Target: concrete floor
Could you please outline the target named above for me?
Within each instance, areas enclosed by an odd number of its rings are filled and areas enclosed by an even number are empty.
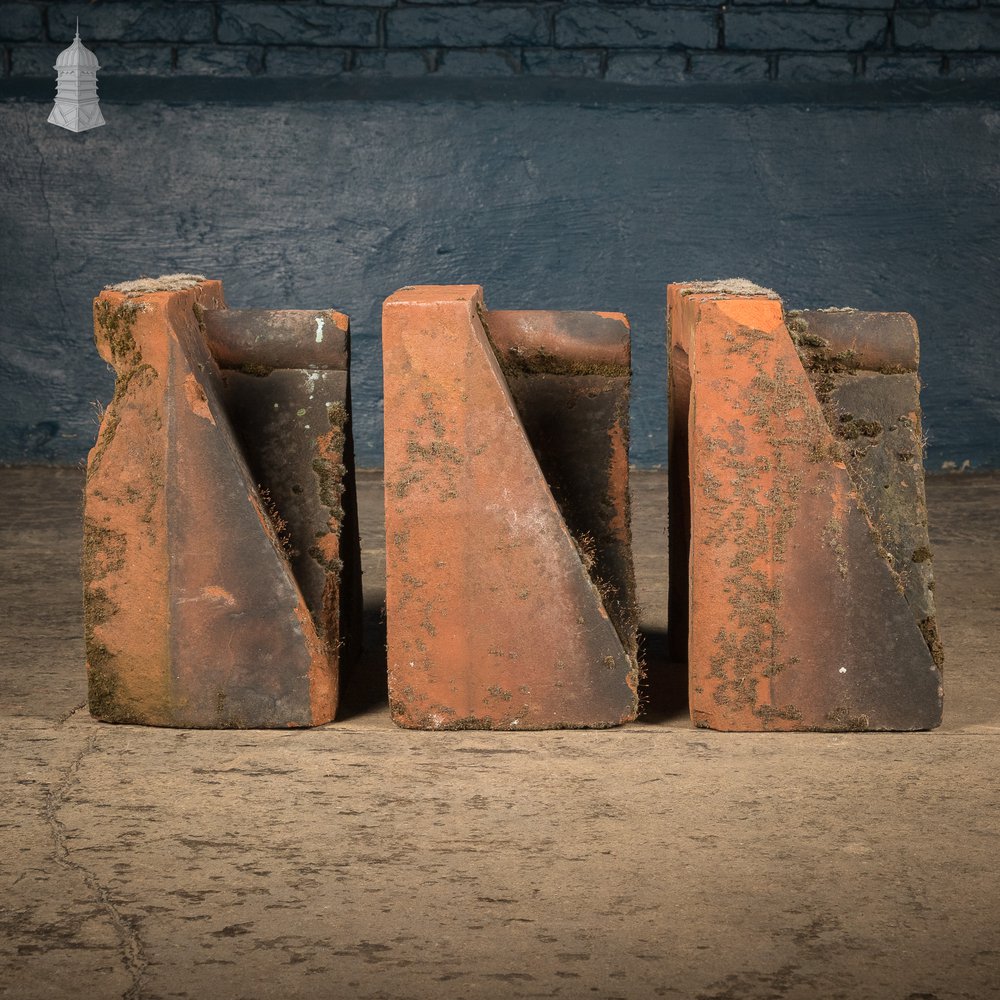
[[[0,997],[248,998],[689,997],[704,1000],[769,1000],[787,997],[937,999],[1000,996],[1000,782],[997,761],[1000,744],[1000,584],[996,563],[1000,478],[957,476],[932,480],[929,489],[942,632],[947,652],[945,725],[935,733],[907,735],[727,735],[691,729],[663,658],[665,532],[663,476],[635,476],[637,560],[651,679],[649,717],[617,731],[537,733],[414,733],[393,728],[379,688],[378,628],[382,565],[379,478],[362,476],[371,682],[358,685],[341,722],[310,732],[192,732],[98,725],[86,714],[78,571],[81,473],[68,470],[13,469],[0,472],[0,641],[0,796]]]

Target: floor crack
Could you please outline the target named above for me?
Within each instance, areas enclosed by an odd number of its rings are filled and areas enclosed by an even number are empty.
[[[60,818],[59,813],[71,790],[78,782],[78,775],[84,760],[97,749],[98,734],[93,732],[63,773],[61,778],[46,794],[43,815],[51,834],[56,862],[63,868],[77,875],[84,883],[107,914],[119,940],[121,964],[132,983],[122,994],[122,1000],[139,1000],[148,962],[134,922],[121,912],[95,874],[73,859],[66,842],[66,827]],[[75,707],[67,716],[66,720],[81,709],[83,705]]]

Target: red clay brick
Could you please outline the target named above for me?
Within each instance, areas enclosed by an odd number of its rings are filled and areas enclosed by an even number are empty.
[[[914,317],[904,313],[877,313],[846,309],[795,311],[786,317],[792,337],[858,493],[858,498],[877,533],[880,550],[891,566],[936,664],[943,667],[943,650],[937,633],[932,560],[925,498],[919,376],[919,341]]]
[[[175,276],[157,281],[130,283],[104,291],[95,301],[95,334],[100,353],[116,370],[116,388],[89,459],[85,504],[84,583],[90,710],[106,721],[194,727],[277,727],[321,724],[333,718],[337,700],[340,611],[330,603],[341,589],[339,503],[313,502],[304,521],[325,532],[315,543],[335,582],[301,588],[286,550],[302,541],[281,524],[286,516],[249,466],[225,402],[234,390],[212,357],[203,321],[225,306],[220,282]],[[332,468],[326,499],[339,488],[347,435],[345,397],[314,390],[313,395],[331,402],[332,427],[324,405],[306,412],[317,427],[298,427],[276,442],[267,425],[240,425],[254,464],[275,482],[296,481],[314,498],[324,490],[322,476],[281,460],[276,448],[307,454],[311,438],[315,460]],[[258,407],[265,397],[282,411],[300,400],[310,381],[257,368],[254,374],[260,387],[241,393]],[[296,384],[268,388],[274,376]]]
[[[385,396],[388,668],[393,721],[410,728],[534,729],[614,725],[634,718],[637,709],[634,586],[628,546],[627,467],[628,327],[620,314],[486,313],[478,286],[430,286],[402,289],[386,301],[383,313]],[[573,421],[588,448],[562,451],[554,442],[571,440]],[[545,406],[559,411],[546,436]],[[568,502],[565,520],[554,493],[559,490]],[[582,406],[576,419],[570,401]]]
[[[689,526],[672,510],[672,541],[688,536],[689,613],[687,634],[691,714],[697,725],[726,730],[923,729],[940,723],[942,675],[905,595],[906,583],[882,544],[880,529],[845,461],[843,443],[831,431],[820,399],[786,326],[781,302],[773,293],[738,282],[669,286],[668,304],[673,397],[671,401],[672,443],[686,437],[690,504]],[[913,504],[894,520],[920,517]],[[678,470],[673,489],[682,487],[683,470]]]

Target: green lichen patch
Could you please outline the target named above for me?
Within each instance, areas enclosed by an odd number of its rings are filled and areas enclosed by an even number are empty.
[[[918,623],[922,635],[934,662],[940,671],[944,669],[944,652],[934,617],[927,617]]]
[[[123,694],[116,657],[97,636],[97,629],[110,623],[118,612],[118,607],[102,587],[86,586],[84,592],[84,631],[87,667],[88,690],[87,694],[88,710],[96,718],[115,723],[139,723],[143,721],[128,705]]]
[[[834,352],[827,348],[807,346],[799,346],[799,355],[806,370],[810,372],[832,374],[855,373],[860,369],[860,359],[856,352],[849,350]]]
[[[84,590],[84,620],[85,638],[88,648],[94,639],[94,630],[98,627],[107,624],[118,611],[118,607],[112,600],[104,588],[87,584]]]
[[[344,515],[342,503],[342,498],[345,487],[344,482],[346,468],[342,463],[338,463],[322,457],[315,457],[312,463],[313,470],[317,477],[320,502],[329,510],[331,522],[337,525],[342,523]]]
[[[103,644],[89,643],[87,651],[87,670],[88,688],[87,697],[88,709],[95,718],[110,722],[127,723],[140,720],[134,719],[123,704],[120,681],[114,666],[114,657]]]
[[[480,718],[471,716],[454,719],[450,719],[443,728],[451,730],[466,731],[481,731],[496,729],[492,717],[487,716]],[[435,728],[433,725],[425,728]]]
[[[756,348],[762,343],[773,342],[774,336],[762,330],[740,325],[735,331],[729,331],[723,335],[723,340],[726,344],[726,353],[734,355],[756,355]]]
[[[115,439],[123,414],[124,406],[131,390],[135,388],[147,388],[159,375],[150,364],[137,363],[132,366],[118,371],[112,400],[105,412],[96,446],[88,464],[87,474],[88,478],[97,473],[108,449]],[[155,426],[159,421],[159,416],[154,412],[149,419]]]
[[[856,440],[861,437],[876,438],[884,432],[880,421],[857,418],[848,413],[842,413],[834,424],[832,428],[837,436],[846,440]]]
[[[867,714],[855,713],[849,706],[839,706],[825,716],[826,721],[831,724],[831,728],[844,731],[853,732],[868,731],[871,726],[870,719]]]
[[[394,482],[391,487],[393,491],[398,498],[402,498],[406,497],[413,486],[421,482],[424,478],[424,473],[420,471],[407,470],[400,475]]]
[[[541,346],[528,349],[517,347],[504,350],[496,343],[490,329],[487,312],[481,303],[477,303],[477,314],[487,339],[505,377],[509,379],[518,376],[543,374],[560,375],[617,377],[630,376],[630,365],[613,361],[573,358],[555,354]]]
[[[754,710],[754,714],[760,719],[765,729],[770,728],[777,720],[790,721],[798,721],[802,720],[802,714],[794,705],[776,706],[769,704],[760,704]]]
[[[343,497],[346,487],[347,468],[343,461],[346,446],[349,415],[345,406],[339,402],[327,406],[327,413],[330,432],[314,443],[314,456],[311,466],[316,478],[316,485],[319,501],[327,510],[327,524],[325,529],[316,532],[317,543],[308,548],[307,553],[328,575],[328,590],[331,586],[330,580],[338,580],[343,569],[343,562],[337,553],[337,547],[329,538],[339,538],[345,515]]]
[[[586,360],[570,358],[554,354],[540,347],[530,351],[512,348],[502,353],[494,343],[493,348],[499,360],[503,356],[501,364],[507,377],[530,374],[543,374],[585,376],[600,376],[610,378],[630,375],[630,366],[610,361]]]
[[[262,378],[269,376],[274,370],[273,368],[259,363],[248,362],[241,365],[237,370],[242,374],[253,377]]]
[[[415,485],[426,482],[423,491],[428,493],[431,483],[437,483],[437,497],[443,503],[459,497],[457,471],[467,461],[463,451],[445,438],[447,431],[444,413],[437,408],[435,394],[425,391],[420,394],[423,411],[414,417],[414,427],[407,430],[406,461],[400,466],[397,478],[388,485],[397,497],[404,498]]]
[[[740,327],[730,331],[726,351],[747,356],[755,373],[740,393],[738,408],[747,416],[743,422],[724,422],[721,418],[710,428],[712,465],[698,473],[698,486],[705,500],[705,532],[698,541],[713,548],[726,548],[731,556],[722,584],[729,608],[728,620],[715,633],[708,671],[714,681],[712,695],[717,704],[738,714],[752,712],[766,729],[780,721],[798,721],[801,716],[793,705],[771,705],[770,680],[797,665],[797,657],[784,653],[785,630],[780,613],[785,601],[781,568],[797,518],[803,482],[800,466],[802,456],[821,461],[834,454],[827,425],[801,385],[801,374],[779,357],[770,367],[760,346],[772,336]],[[759,437],[754,447],[748,447],[747,434]]]
[[[82,557],[82,572],[85,583],[93,583],[103,579],[112,573],[120,571],[124,567],[127,539],[124,533],[101,524],[92,518],[84,517]]]
[[[860,358],[854,350],[838,352],[832,350],[829,341],[809,332],[808,323],[799,312],[793,311],[786,314],[786,326],[803,366],[813,379],[815,388],[816,376],[823,375],[829,376],[856,373],[860,367]]]
[[[823,543],[834,555],[838,572],[842,579],[846,579],[848,575],[848,568],[846,556],[846,549],[843,543],[843,527],[840,521],[832,515],[824,528],[822,535]]]
[[[811,348],[823,350],[828,350],[830,346],[829,341],[820,336],[810,333],[808,322],[800,311],[790,311],[786,313],[785,324],[791,338],[797,348]]]
[[[98,299],[95,309],[95,317],[99,330],[106,340],[116,365],[137,365],[141,359],[141,353],[136,343],[133,332],[137,314],[140,310],[140,304],[128,301],[116,304],[104,299]]]
[[[282,551],[287,554],[291,548],[291,539],[289,527],[286,520],[281,514],[269,490],[258,483],[257,489],[261,500],[261,505],[268,518],[274,535],[277,540]]]
[[[411,459],[438,460],[460,466],[465,460],[459,449],[450,443],[438,440],[433,441],[426,445],[422,445],[411,439],[407,444],[407,453]]]

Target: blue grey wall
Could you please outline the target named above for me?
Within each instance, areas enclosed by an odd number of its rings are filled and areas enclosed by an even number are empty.
[[[634,336],[633,462],[647,466],[665,460],[664,284],[669,280],[743,276],[777,289],[789,306],[841,305],[911,311],[921,327],[930,469],[951,461],[995,468],[1000,462],[1000,402],[997,390],[1000,332],[996,295],[1000,239],[1000,95],[947,89],[790,91],[662,89],[568,82],[540,89],[527,82],[435,85],[438,81],[384,81],[336,87],[302,82],[182,85],[120,78],[101,86],[106,127],[79,136],[46,124],[51,87],[7,89],[0,112],[0,462],[77,462],[97,432],[92,401],[109,399],[113,381],[91,345],[90,301],[103,285],[127,278],[184,269],[223,279],[230,306],[340,307],[353,317],[357,452],[363,466],[381,463],[380,302],[404,283],[482,282],[491,308],[583,308],[627,311]]]

